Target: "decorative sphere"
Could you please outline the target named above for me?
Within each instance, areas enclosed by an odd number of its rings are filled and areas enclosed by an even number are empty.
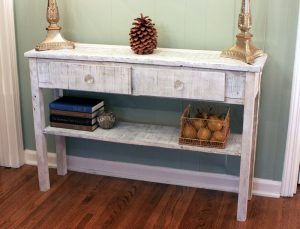
[[[99,115],[97,119],[99,126],[103,129],[109,129],[113,128],[114,125],[116,121],[116,117],[113,113],[113,112],[106,111],[102,111]]]

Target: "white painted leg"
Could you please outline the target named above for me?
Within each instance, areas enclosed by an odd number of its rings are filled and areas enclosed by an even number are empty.
[[[253,184],[255,165],[256,154],[257,138],[258,130],[259,116],[260,102],[261,84],[261,73],[257,74],[256,76],[258,81],[257,83],[258,87],[257,94],[255,101],[254,116],[254,120],[253,127],[254,131],[253,136],[254,134],[252,151],[251,160],[251,169],[250,174],[249,191],[249,195],[248,199],[251,200],[252,198],[253,188]]]
[[[254,173],[255,166],[256,150],[257,141],[258,123],[258,113],[259,107],[258,96],[257,99],[255,102],[254,120],[253,125],[253,141],[252,145],[251,162],[250,173],[249,190],[249,195],[248,199],[251,200],[252,198],[253,185]]]
[[[57,170],[58,175],[66,175],[67,173],[67,165],[66,150],[66,146],[65,137],[61,136],[55,136],[56,152]],[[56,99],[63,95],[63,90],[58,89],[54,89],[53,93],[54,95],[54,99]]]
[[[255,79],[255,74],[251,73],[247,73],[246,78],[245,100],[244,109],[243,137],[242,140],[242,149],[240,170],[239,193],[238,200],[238,204],[237,221],[245,221],[247,217],[247,212],[249,192],[249,187],[251,168],[251,159],[253,143],[254,134],[253,127],[254,122],[255,96],[255,85],[254,87]]]
[[[34,119],[35,138],[36,142],[37,159],[38,167],[38,174],[40,190],[45,191],[49,190],[50,186],[49,172],[48,163],[47,148],[47,144],[45,136],[43,133],[43,130],[45,127],[44,100],[43,99],[42,89],[39,88],[38,83],[37,69],[36,63],[36,59],[30,59],[30,72],[32,92],[33,113]]]
[[[65,137],[61,136],[55,136],[56,147],[56,151],[57,169],[57,174],[63,176],[67,174],[67,165],[66,150]]]

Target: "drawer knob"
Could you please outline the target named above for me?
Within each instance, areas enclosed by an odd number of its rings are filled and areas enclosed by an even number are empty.
[[[89,74],[85,76],[84,81],[88,84],[93,84],[94,82],[94,77]]]
[[[176,80],[174,84],[174,87],[175,89],[181,91],[179,90],[183,90],[184,87],[184,83],[182,81],[178,80]]]

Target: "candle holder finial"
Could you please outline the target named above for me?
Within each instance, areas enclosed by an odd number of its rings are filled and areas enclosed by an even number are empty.
[[[242,3],[241,12],[239,16],[238,26],[240,30],[240,33],[236,35],[237,41],[236,39],[236,44],[231,48],[222,52],[221,56],[223,57],[237,59],[249,64],[253,64],[256,58],[257,58],[263,55],[263,51],[255,47],[252,43],[252,41],[253,35],[249,32],[252,26],[252,19],[250,7],[250,0],[242,0]]]
[[[74,43],[70,41],[64,39],[60,33],[61,28],[58,24],[59,20],[59,13],[57,4],[56,0],[48,0],[47,15],[47,20],[49,23],[49,25],[46,30],[47,30],[47,35],[45,39],[42,43],[38,44],[35,49],[38,51],[54,50],[63,49],[74,49],[75,47]]]

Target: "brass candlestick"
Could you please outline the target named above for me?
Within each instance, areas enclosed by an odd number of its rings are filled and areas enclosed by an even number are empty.
[[[231,48],[228,50],[223,51],[221,55],[223,57],[236,59],[240,60],[249,64],[253,64],[256,58],[257,58],[263,55],[263,51],[255,47],[252,43],[252,39],[253,35],[249,32],[252,26],[252,20],[250,6],[250,0],[242,0],[242,3],[241,12],[239,16],[238,26],[241,32],[236,36],[237,40],[235,46]]]
[[[56,0],[48,0],[47,15],[47,20],[49,23],[49,25],[46,30],[47,30],[47,35],[45,39],[42,43],[38,44],[35,49],[38,51],[52,50],[65,49],[74,49],[75,47],[74,43],[69,41],[65,40],[60,33],[61,28],[58,24],[59,20],[59,13],[57,4]]]

